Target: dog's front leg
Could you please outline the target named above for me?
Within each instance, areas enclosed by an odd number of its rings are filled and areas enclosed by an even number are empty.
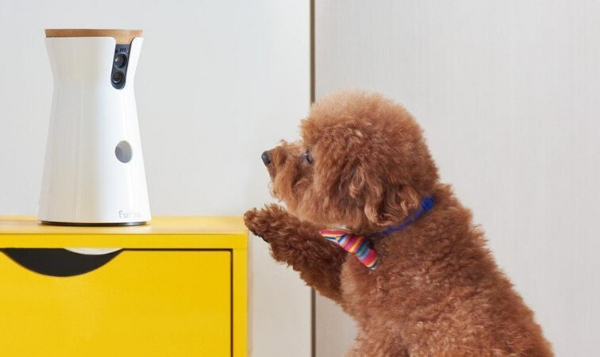
[[[345,251],[327,241],[320,235],[316,226],[299,220],[279,205],[271,204],[260,210],[252,209],[245,213],[244,218],[246,225],[252,233],[264,239],[271,247],[272,256],[278,261],[287,263],[295,270],[300,272],[301,278],[310,286],[314,287],[323,295],[341,304],[340,277],[341,267],[347,256]]]

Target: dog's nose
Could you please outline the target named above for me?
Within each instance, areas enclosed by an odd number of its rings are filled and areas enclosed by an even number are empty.
[[[271,163],[270,151],[264,151],[261,156],[261,158],[266,167],[267,166]]]

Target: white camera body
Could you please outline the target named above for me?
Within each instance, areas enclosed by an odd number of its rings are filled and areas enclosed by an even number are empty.
[[[54,80],[53,98],[47,142],[38,217],[44,223],[86,225],[130,225],[143,224],[151,220],[142,150],[134,91],[134,79],[143,39],[135,36],[129,44],[119,45],[115,37],[83,37],[46,37],[46,44]]]

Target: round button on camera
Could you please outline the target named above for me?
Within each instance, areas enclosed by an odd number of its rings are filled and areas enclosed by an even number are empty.
[[[131,161],[132,157],[132,149],[130,144],[126,141],[122,141],[117,144],[117,145],[115,149],[115,154],[118,160],[123,163],[127,163]]]

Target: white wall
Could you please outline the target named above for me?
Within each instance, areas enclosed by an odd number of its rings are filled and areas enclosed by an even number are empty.
[[[0,0],[0,166],[0,214],[36,214],[52,91],[52,78],[44,43],[44,28],[142,28],[146,33],[136,80],[136,93],[151,205],[154,215],[241,215],[246,209],[269,201],[268,177],[260,160],[260,153],[284,137],[294,139],[299,119],[307,114],[309,102],[309,2],[302,0],[286,1],[268,0],[242,1],[140,1],[111,0],[97,1],[34,1]],[[310,356],[310,316],[309,291],[292,270],[272,262],[266,244],[251,238],[251,340],[254,356]]]
[[[474,0],[448,2],[428,0],[395,1],[324,0],[316,2],[316,90],[319,97],[339,87],[360,87],[380,91],[406,105],[423,126],[444,181],[452,183],[464,204],[473,209],[475,222],[482,224],[499,265],[507,272],[526,301],[535,311],[558,356],[593,356],[600,347],[600,239],[600,187],[600,5],[597,1],[517,0],[502,1]],[[342,316],[338,308],[318,299],[317,342],[318,356],[340,356],[355,335],[352,321]]]

